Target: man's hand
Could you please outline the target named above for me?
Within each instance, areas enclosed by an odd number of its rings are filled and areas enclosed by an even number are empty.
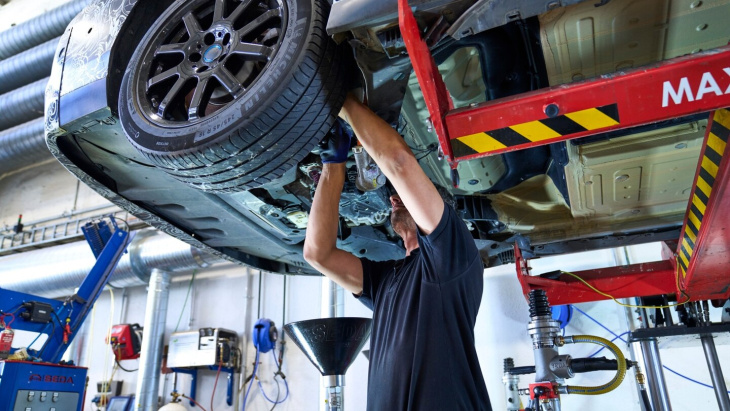
[[[352,135],[347,125],[342,122],[344,121],[338,118],[328,137],[326,147],[324,146],[320,156],[323,163],[344,163],[347,159],[351,145]]]

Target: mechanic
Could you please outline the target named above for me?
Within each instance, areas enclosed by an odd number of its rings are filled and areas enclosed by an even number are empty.
[[[404,260],[379,262],[362,259],[336,247],[339,217],[339,201],[346,174],[345,164],[351,143],[347,133],[333,133],[322,155],[323,169],[312,205],[304,247],[304,257],[311,265],[350,292],[373,311],[373,331],[371,336],[367,410],[492,410],[475,348],[474,326],[483,291],[483,264],[471,235],[452,207],[445,204],[439,192],[423,171],[402,137],[383,120],[350,94],[346,99],[339,116],[351,125],[359,141],[388,178],[398,194],[391,196],[393,230],[402,237],[406,252]]]

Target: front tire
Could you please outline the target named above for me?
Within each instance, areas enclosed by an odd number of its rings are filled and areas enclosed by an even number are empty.
[[[151,27],[132,56],[122,80],[119,104],[119,117],[129,141],[155,165],[181,181],[203,190],[221,192],[250,189],[276,179],[304,158],[331,127],[344,100],[343,50],[327,36],[325,29],[328,4],[323,0],[272,0],[257,2],[249,0],[178,0],[169,7]]]

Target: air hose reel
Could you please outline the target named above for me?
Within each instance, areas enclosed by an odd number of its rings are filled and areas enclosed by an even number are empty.
[[[253,343],[257,350],[262,353],[266,353],[275,348],[278,337],[278,331],[273,320],[265,318],[260,318],[255,323],[253,331]]]

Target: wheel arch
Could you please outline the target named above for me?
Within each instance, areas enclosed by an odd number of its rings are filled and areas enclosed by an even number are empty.
[[[114,114],[118,114],[118,99],[123,75],[134,51],[141,39],[154,22],[175,0],[145,1],[141,0],[136,2],[132,10],[125,20],[115,40],[109,59],[109,69],[106,83],[108,104]]]

